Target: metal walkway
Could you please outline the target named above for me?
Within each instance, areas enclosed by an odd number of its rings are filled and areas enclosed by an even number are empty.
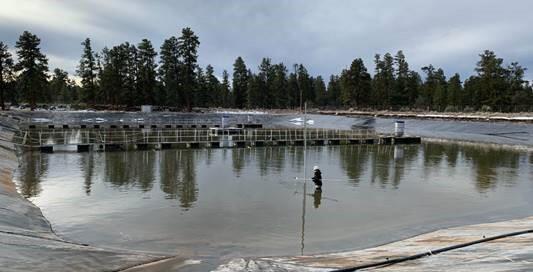
[[[134,129],[65,129],[31,130],[20,131],[15,139],[18,146],[34,149],[39,148],[46,152],[53,152],[53,146],[78,146],[79,151],[115,149],[132,149],[165,148],[232,147],[260,146],[269,145],[303,145],[305,139],[309,145],[366,144],[386,144],[409,143],[419,143],[421,138],[413,137],[394,137],[390,135],[378,134],[369,130],[342,130],[320,129],[268,129],[241,129],[237,130],[223,129],[212,130],[208,129]]]

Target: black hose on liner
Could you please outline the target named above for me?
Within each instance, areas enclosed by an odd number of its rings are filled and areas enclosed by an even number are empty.
[[[495,240],[504,238],[526,234],[533,233],[533,229],[528,230],[519,231],[486,238],[456,245],[451,246],[438,249],[410,256],[391,259],[385,261],[367,264],[354,267],[335,270],[330,271],[333,272],[350,272],[368,268],[378,267],[382,266],[391,265],[407,261],[418,259],[429,256],[438,254],[444,252],[466,247],[477,244]]]

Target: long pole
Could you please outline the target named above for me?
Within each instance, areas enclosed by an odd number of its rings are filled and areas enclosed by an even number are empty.
[[[296,78],[296,82],[299,93],[299,112],[302,113],[302,108],[303,96],[303,92],[300,86],[298,72],[297,73],[298,65],[296,64],[294,64],[294,73]]]
[[[306,161],[307,139],[307,130],[306,121],[307,123],[306,112],[307,105],[305,102],[304,107],[304,119],[303,117],[304,125],[304,151],[303,149],[304,160],[303,173],[304,171],[303,196],[302,217],[301,239],[301,255],[304,255],[304,251],[305,243],[304,245],[305,231],[305,225],[306,203],[306,185],[307,181],[306,174],[307,170],[306,169]]]

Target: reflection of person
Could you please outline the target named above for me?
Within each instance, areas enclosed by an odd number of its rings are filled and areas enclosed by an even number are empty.
[[[316,189],[321,190],[322,184],[322,177],[321,172],[318,166],[314,166],[313,168],[314,172],[314,176],[313,176],[312,180],[314,183],[316,187]]]
[[[318,188],[317,188],[314,193],[313,195],[314,201],[314,206],[316,209],[320,206],[321,202],[322,194],[322,190]]]

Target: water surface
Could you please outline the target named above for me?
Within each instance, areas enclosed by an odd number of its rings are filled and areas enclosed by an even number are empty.
[[[323,192],[316,192],[310,182],[304,183],[304,153],[302,147],[266,147],[262,148],[143,151],[98,153],[25,154],[16,177],[20,192],[40,207],[59,235],[68,239],[100,246],[145,250],[193,256],[231,257],[235,256],[292,255],[363,248],[403,238],[442,227],[507,219],[531,215],[533,186],[533,155],[527,152],[476,145],[442,144],[429,143],[412,146],[342,146],[308,147],[306,168],[309,176],[313,165],[320,165],[325,180]]]

